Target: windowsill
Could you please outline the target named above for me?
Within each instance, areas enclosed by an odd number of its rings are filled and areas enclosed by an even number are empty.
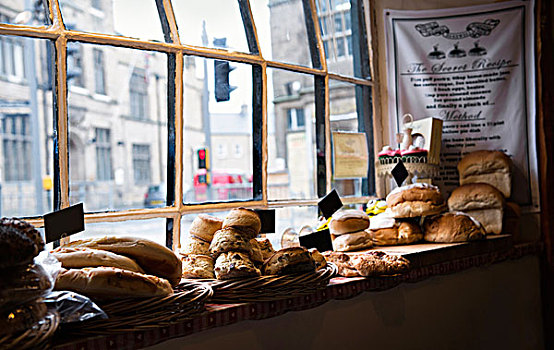
[[[103,94],[94,93],[92,96],[93,99],[99,101],[107,103],[111,103],[113,100],[110,96]]]
[[[69,87],[69,91],[72,92],[76,93],[80,95],[90,96],[90,91],[87,89],[86,88],[74,85],[70,85]]]
[[[25,78],[17,76],[9,75],[0,75],[0,80],[9,82],[10,83],[22,85],[27,85],[27,81]]]
[[[535,242],[514,245],[511,235],[498,235],[482,241],[466,243],[440,244],[422,244],[406,246],[383,247],[377,249],[394,254],[401,254],[411,261],[412,269],[406,274],[397,276],[378,278],[355,277],[351,278],[339,277],[333,278],[325,289],[303,297],[295,297],[278,301],[226,304],[207,304],[205,312],[188,320],[155,330],[131,332],[117,335],[86,338],[56,344],[56,349],[84,349],[93,347],[97,349],[109,348],[109,344],[126,344],[126,349],[140,348],[157,344],[170,339],[184,337],[195,333],[248,320],[257,320],[275,317],[290,311],[311,309],[333,300],[351,299],[364,292],[381,291],[394,288],[402,283],[416,283],[433,276],[457,273],[471,268],[490,265],[512,259],[518,259],[526,255],[537,255],[541,250],[541,243]],[[340,300],[336,307],[340,307]]]

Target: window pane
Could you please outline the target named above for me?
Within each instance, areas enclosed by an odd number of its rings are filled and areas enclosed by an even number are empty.
[[[84,87],[76,89],[71,85],[68,91],[70,199],[71,204],[83,202],[86,211],[117,210],[165,205],[167,159],[167,58],[165,54],[99,45],[81,44],[83,55],[83,73],[86,77]],[[106,96],[97,94],[94,68],[100,51],[104,61]],[[149,195],[149,187],[161,184],[164,191]]]
[[[184,58],[184,140],[183,156],[184,190],[183,197],[185,202],[194,203],[209,201],[252,200],[253,159],[252,74],[252,66],[246,64],[230,63],[230,68],[236,67],[231,71],[220,71],[215,79],[216,66],[221,66],[220,61],[209,59],[189,57]],[[206,170],[199,168],[198,149],[207,149],[211,178],[206,179]],[[220,102],[216,101],[216,79],[218,91]],[[222,100],[221,97],[229,97],[228,101]]]
[[[86,223],[85,231],[71,236],[70,240],[73,241],[91,238],[99,238],[109,236],[128,237],[130,236],[140,238],[148,239],[165,246],[166,238],[166,218],[155,218],[157,219],[139,220],[131,220],[120,222],[92,223]]]
[[[225,47],[234,51],[249,52],[245,31],[240,12],[238,1],[203,0],[194,2],[186,1],[173,1],[173,6],[182,44],[210,47]],[[225,46],[218,42],[213,42],[217,38],[225,38]],[[203,38],[203,28],[205,24],[206,38]]]
[[[0,181],[2,185],[0,193],[0,216],[33,216],[43,214],[52,210],[52,195],[50,186],[46,191],[43,186],[43,179],[52,177],[52,99],[50,73],[47,56],[47,45],[51,45],[50,41],[39,39],[27,39],[4,36],[0,36],[0,46],[8,49],[7,55],[0,57],[0,62],[4,63],[7,56],[12,67],[20,67],[6,74],[0,74],[0,116],[2,127],[0,131]],[[25,65],[31,66],[32,71],[28,71],[26,79],[23,75]],[[18,45],[5,45],[8,41]],[[37,86],[34,90],[29,86]]]
[[[302,2],[298,0],[290,1],[257,0],[251,2],[252,11],[258,34],[262,54],[265,59],[290,63],[306,66],[312,66],[308,43],[308,39]]]
[[[43,1],[31,1],[32,5],[29,7],[26,6],[26,0],[2,0],[0,8],[0,23],[5,23],[22,25],[33,26],[38,26],[47,25],[48,18],[45,15]]]
[[[356,103],[356,89],[354,84],[330,80],[330,110],[331,132],[339,131],[344,132],[359,132],[359,130],[363,130],[363,126],[359,124],[359,114],[362,112],[357,110]],[[367,175],[362,178],[340,179],[334,179],[332,185],[341,196],[360,196],[365,195],[362,190],[362,179],[367,178]]]
[[[157,8],[154,0],[119,0],[115,1],[107,0],[102,0],[86,2],[70,0],[60,0],[60,5],[65,24],[68,29],[88,32],[101,33],[126,36],[146,40],[155,40],[163,42],[164,38]]]
[[[276,69],[267,68],[268,80],[268,196],[269,200],[286,199],[311,199],[317,197],[315,174],[316,147],[315,142],[315,110],[313,86],[313,76]],[[291,86],[291,89],[286,89],[287,85]]]

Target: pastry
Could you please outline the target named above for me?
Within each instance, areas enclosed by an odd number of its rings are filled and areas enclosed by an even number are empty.
[[[221,253],[216,260],[214,270],[216,278],[222,280],[239,278],[256,277],[261,275],[260,270],[256,268],[252,261],[250,259],[247,253],[232,251]]]
[[[207,242],[192,236],[188,236],[183,246],[180,251],[181,254],[190,254],[209,255],[209,251],[210,243]]]
[[[246,254],[250,254],[252,248],[249,239],[245,238],[243,234],[237,229],[229,227],[220,230],[216,232],[212,241],[209,248],[211,256],[215,259],[222,253],[231,251],[235,251],[245,252]]]

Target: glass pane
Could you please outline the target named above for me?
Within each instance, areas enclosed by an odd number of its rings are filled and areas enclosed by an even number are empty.
[[[6,36],[0,36],[0,47],[3,47],[0,58],[0,116],[2,127],[0,131],[0,216],[32,216],[41,215],[52,210],[53,201],[51,184],[52,176],[52,137],[53,133],[52,106],[51,53],[52,49],[50,41],[39,39],[29,39]],[[16,50],[20,50],[20,54],[16,54]],[[23,67],[27,67],[25,75]],[[21,69],[11,69],[18,66]]]
[[[159,16],[157,8],[154,0],[119,0],[115,1],[107,0],[80,1],[68,0],[59,0],[64,22],[67,28],[72,30],[126,36],[146,40],[155,40],[163,42],[164,38]]]
[[[286,199],[313,199],[317,197],[315,176],[316,172],[315,119],[315,110],[313,80],[313,76],[277,69],[267,68],[268,82],[268,196],[269,200]]]
[[[32,26],[40,26],[48,24],[48,19],[45,14],[43,1],[13,0],[0,0],[0,23],[5,23]]]
[[[157,219],[141,220],[131,220],[120,222],[92,223],[87,223],[85,226],[85,231],[71,236],[69,240],[73,241],[91,238],[98,238],[107,236],[126,237],[132,237],[148,239],[165,246],[166,238],[166,218],[155,218]]]
[[[276,250],[292,245],[299,244],[298,235],[302,228],[306,226],[317,228],[318,218],[318,208],[315,206],[304,206],[300,207],[297,206],[293,207],[276,208],[276,234],[267,234],[266,236],[271,242],[273,246]]]
[[[184,141],[183,156],[184,190],[183,197],[185,202],[194,203],[210,201],[252,200],[253,159],[252,92],[252,66],[246,64],[232,63],[210,59],[189,57],[184,58]],[[205,163],[209,168],[209,176],[204,168],[201,163]]]
[[[359,124],[359,114],[362,112],[357,110],[356,103],[356,92],[355,85],[353,84],[330,80],[329,90],[330,94],[330,110],[331,132],[357,132],[362,129]],[[340,196],[362,196],[362,179],[367,177],[366,175],[364,178],[334,179],[332,183],[332,187],[336,188]]]
[[[85,77],[83,87],[75,86],[72,77],[68,82],[68,90],[70,200],[71,204],[83,202],[86,211],[119,210],[133,208],[166,206],[167,138],[167,58],[165,54],[90,44],[80,44],[83,55],[81,74]],[[105,94],[97,94],[95,90],[101,75],[105,85]],[[100,50],[104,58],[102,66],[94,58]],[[103,69],[103,75],[96,74],[94,69]],[[151,191],[152,186],[160,186],[160,191]],[[136,155],[137,145],[141,152]]]
[[[307,66],[312,66],[308,43],[308,39],[302,3],[302,1],[287,1],[257,0],[251,2],[251,7],[258,34],[262,54],[265,59]]]
[[[204,1],[173,1],[173,7],[180,35],[181,43],[190,45],[226,48],[233,51],[249,52],[245,31],[240,12],[238,1],[202,0]],[[225,43],[215,40],[225,38]],[[204,25],[205,27],[206,36],[204,39]]]

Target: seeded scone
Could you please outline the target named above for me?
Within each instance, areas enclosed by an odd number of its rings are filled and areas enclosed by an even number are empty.
[[[316,268],[316,264],[309,251],[302,247],[292,247],[288,248],[282,249],[274,253],[269,259],[265,261],[262,270],[264,275],[279,275],[299,273],[310,272],[314,272]]]
[[[210,254],[213,258],[217,258],[220,254],[231,251],[236,251],[243,252],[247,254],[250,254],[252,248],[249,239],[245,238],[237,229],[230,227],[219,230],[215,233],[212,241],[210,245]]]
[[[221,253],[216,260],[214,270],[216,278],[222,280],[251,277],[256,277],[261,275],[260,270],[256,268],[252,261],[250,259],[247,253],[241,252],[231,251],[227,252]]]
[[[183,278],[200,278],[211,279],[215,278],[214,269],[214,260],[210,256],[193,254],[182,255]]]
[[[265,238],[256,238],[257,241],[260,247],[261,251],[264,261],[271,257],[275,251],[269,239]]]
[[[188,236],[185,243],[181,249],[180,253],[183,255],[190,254],[206,255],[210,255],[210,243],[207,242],[192,236]]]

